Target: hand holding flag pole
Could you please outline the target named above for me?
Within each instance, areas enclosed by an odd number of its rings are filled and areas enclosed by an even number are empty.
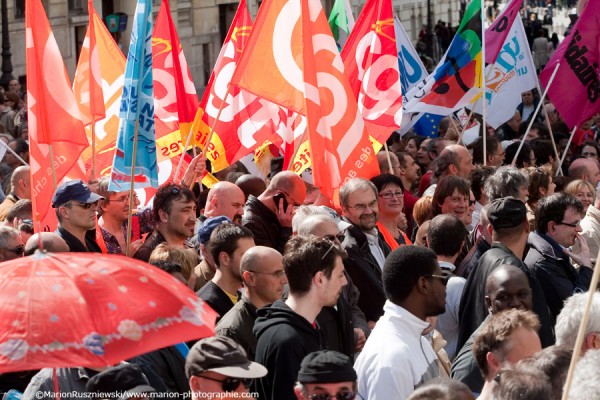
[[[517,158],[524,144],[525,140],[536,117],[539,112],[540,108],[544,103],[544,100],[551,85],[560,66],[560,63],[557,63],[551,76],[541,98],[533,114],[530,118],[530,122],[518,148],[516,153],[511,163],[511,166],[515,166]]]

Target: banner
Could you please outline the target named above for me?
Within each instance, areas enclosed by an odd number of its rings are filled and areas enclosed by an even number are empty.
[[[31,189],[32,211],[34,219],[41,221],[42,226],[52,229],[56,228],[56,217],[54,212],[50,212],[52,198],[56,185],[69,174],[69,178],[83,178],[83,164],[78,164],[80,154],[88,144],[80,114],[71,86],[61,54],[40,0],[27,0],[25,24],[26,36],[26,71],[28,79],[27,91],[28,125],[30,145]]]
[[[306,117],[307,132],[315,186],[320,187],[322,192],[330,198],[334,198],[334,193],[348,178],[361,177],[369,178],[379,173],[373,150],[347,77],[344,72],[344,66],[319,0],[286,1],[282,0],[266,0],[262,4],[247,46],[238,63],[238,67],[232,78],[232,84]]]
[[[156,142],[154,124],[154,108],[152,66],[152,23],[152,0],[138,0],[133,26],[125,73],[123,92],[121,99],[119,132],[109,187],[110,191],[126,191],[133,184],[135,188],[158,187],[158,176],[156,152]],[[134,135],[137,130],[137,139],[135,163],[133,165],[134,141]],[[133,183],[131,177],[132,169],[134,170]]]

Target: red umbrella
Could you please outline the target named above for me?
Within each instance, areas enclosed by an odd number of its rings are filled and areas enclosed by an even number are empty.
[[[0,263],[0,373],[48,367],[70,367],[74,366],[95,367],[113,365],[122,360],[160,348],[181,342],[214,335],[216,313],[183,284],[166,272],[143,262],[122,256],[93,253],[37,253],[31,256]]]

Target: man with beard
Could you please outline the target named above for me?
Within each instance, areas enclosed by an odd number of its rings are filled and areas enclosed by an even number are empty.
[[[414,246],[402,246],[391,253],[386,260],[383,272],[383,284],[387,298],[384,308],[385,312],[373,330],[362,351],[356,360],[355,367],[358,377],[358,390],[359,398],[374,400],[406,398],[420,385],[439,376],[439,370],[437,357],[430,343],[421,333],[430,326],[427,317],[437,316],[445,311],[446,285],[450,275],[444,274],[441,270],[434,252],[426,248]]]
[[[249,230],[241,226],[231,223],[224,223],[216,227],[211,234],[207,247],[216,265],[217,269],[214,277],[197,292],[198,296],[210,305],[218,314],[218,319],[224,316],[238,301],[240,297],[239,289],[242,284],[242,279],[240,269],[240,264],[242,256],[251,248],[255,245],[252,234]]]
[[[56,233],[63,238],[69,247],[71,252],[96,252],[100,253],[101,249],[95,240],[96,212],[99,200],[104,198],[90,191],[89,187],[80,180],[73,180],[64,183],[58,186],[52,198],[52,207],[55,208],[58,221],[58,225]]]
[[[563,193],[557,193],[541,199],[535,211],[537,230],[530,233],[528,239],[529,251],[525,259],[525,263],[539,281],[541,285],[548,303],[548,307],[554,319],[558,316],[565,300],[574,293],[588,290],[593,272],[589,249],[586,242],[581,235],[582,229],[580,225],[583,214],[583,207],[581,203],[576,197]],[[577,254],[569,250],[577,241],[581,251]],[[570,258],[580,266],[577,270],[571,263]]]
[[[378,193],[374,183],[359,177],[346,182],[340,190],[340,201],[344,221],[350,223],[345,232],[346,236],[343,242],[343,246],[348,256],[344,261],[344,265],[352,280],[358,288],[361,294],[358,305],[365,314],[372,326],[383,313],[383,306],[385,302],[385,296],[382,283],[382,270],[385,259],[390,252],[390,248],[380,234],[376,226],[378,218]]]
[[[287,243],[283,259],[283,266],[289,282],[289,298],[285,301],[279,300],[257,311],[258,316],[253,330],[258,339],[256,351],[256,361],[269,369],[267,376],[257,381],[253,391],[260,393],[258,398],[266,400],[295,400],[294,387],[303,358],[310,353],[324,348],[316,319],[323,306],[334,306],[347,282],[342,261],[343,254],[334,243],[326,239],[307,238],[296,236]]]
[[[153,205],[153,210],[156,226],[153,232],[149,234],[145,241],[134,255],[134,258],[148,262],[150,255],[156,246],[161,243],[166,242],[171,245],[183,247],[194,247],[186,240],[193,235],[196,221],[196,205],[194,193],[185,186],[171,183],[167,183],[159,188],[154,198]]]

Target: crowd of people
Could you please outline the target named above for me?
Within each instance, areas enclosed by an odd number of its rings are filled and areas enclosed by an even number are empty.
[[[325,399],[560,399],[584,310],[600,245],[600,113],[581,125],[569,141],[569,129],[547,98],[542,113],[534,114],[541,98],[535,89],[525,91],[513,117],[496,130],[488,126],[472,144],[464,145],[460,125],[451,115],[440,122],[438,138],[393,134],[377,158],[381,174],[370,179],[356,178],[344,182],[335,201],[273,159],[271,173],[265,179],[247,173],[241,163],[214,174],[221,180],[208,189],[193,181],[208,168],[203,154],[194,157],[180,182],[165,182],[146,208],[128,191],[110,191],[108,176],[86,182],[76,179],[59,184],[51,200],[59,225],[53,233],[34,229],[26,121],[20,87],[16,79],[0,97],[0,139],[10,148],[0,165],[0,263],[39,252],[92,252],[130,256],[164,270],[195,293],[218,314],[214,336],[190,343],[181,343],[136,356],[110,368],[75,367],[0,374],[0,392],[26,400],[52,398],[56,379],[60,391],[82,399],[94,393],[124,392],[128,397],[143,398],[152,393],[170,393],[171,397],[240,398],[242,394],[265,400]],[[594,292],[591,316],[568,398],[578,400],[600,394],[600,295]],[[440,47],[447,48],[452,33],[441,20],[436,28]],[[539,31],[531,46],[550,49]],[[131,238],[127,225],[132,213]]]

